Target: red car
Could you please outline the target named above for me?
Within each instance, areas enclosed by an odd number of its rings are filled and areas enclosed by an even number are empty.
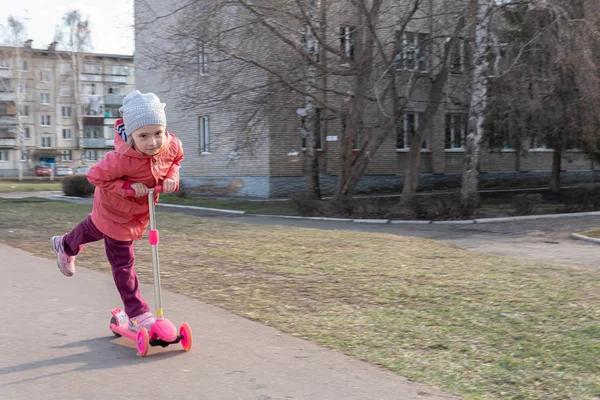
[[[47,166],[36,166],[35,171],[35,175],[38,176],[51,176],[51,168]]]

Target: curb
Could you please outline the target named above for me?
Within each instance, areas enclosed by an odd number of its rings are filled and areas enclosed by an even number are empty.
[[[158,203],[157,206],[162,207],[170,208],[191,209],[210,211],[227,213],[232,214],[246,214],[246,212],[244,211],[235,210],[219,209],[203,207],[191,206],[173,204],[163,203]]]
[[[600,239],[593,238],[583,235],[575,233],[572,233],[569,237],[576,240],[580,240],[593,243],[600,244]]]
[[[200,210],[232,214],[260,217],[313,220],[377,224],[389,224],[424,225],[428,224],[443,225],[461,225],[511,222],[527,220],[580,217],[591,216],[600,216],[600,211],[572,213],[550,214],[546,214],[523,216],[491,218],[482,218],[463,220],[401,220],[379,219],[363,219],[341,218],[292,216],[282,215],[256,214],[245,213],[245,211],[202,207],[163,203],[158,203],[159,207]],[[75,200],[84,200],[84,198],[60,195],[56,195],[49,197],[54,199]],[[582,235],[574,234],[582,237],[577,237],[573,236],[574,239],[585,240]],[[587,238],[594,242],[597,239]],[[600,243],[600,238],[597,242]]]

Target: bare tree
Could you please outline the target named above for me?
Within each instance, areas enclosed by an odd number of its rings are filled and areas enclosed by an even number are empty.
[[[375,0],[330,1],[254,2],[243,0],[190,2],[167,14],[146,17],[141,27],[150,29],[170,18],[177,21],[169,26],[171,34],[165,36],[168,46],[156,46],[144,55],[146,60],[155,60],[151,66],[166,69],[165,77],[182,90],[181,98],[183,107],[237,107],[237,111],[249,108],[248,118],[257,119],[257,110],[296,109],[302,103],[309,128],[306,143],[307,173],[315,177],[306,182],[316,182],[316,140],[319,134],[319,117],[309,115],[312,107],[320,109],[327,119],[341,127],[340,153],[335,200],[346,200],[352,195],[370,163],[386,138],[396,133],[396,127],[406,107],[411,105],[411,98],[415,89],[429,82],[432,90],[437,91],[443,82],[437,74],[447,58],[448,38],[460,34],[454,25],[438,33],[429,32],[420,49],[404,39],[411,23],[416,25],[427,18],[446,18],[444,11],[432,16],[431,3],[423,0],[409,0],[402,2]],[[219,75],[209,80],[190,73],[206,58],[198,56],[209,51],[212,65],[218,66]],[[463,9],[454,7],[449,11],[453,16],[461,15]],[[427,52],[424,44],[435,44]],[[340,26],[339,15],[343,15],[344,25]],[[451,23],[455,25],[460,18],[454,18]],[[418,170],[418,162],[412,164]]]
[[[22,53],[22,48],[26,38],[26,30],[24,24],[13,16],[9,16],[7,20],[7,25],[5,35],[8,43],[12,48],[12,52],[9,56],[12,62],[10,63],[11,77],[9,81],[4,81],[0,84],[4,85],[3,91],[14,91],[14,104],[16,116],[17,128],[17,133],[19,141],[19,146],[21,154],[25,154],[24,135],[24,131],[22,121],[22,116],[23,106],[21,96],[21,86],[27,84],[21,79]],[[23,181],[23,164],[19,156],[18,165],[18,177],[19,181]],[[6,82],[10,82],[8,88]]]
[[[84,113],[81,98],[81,89],[80,78],[82,70],[83,58],[83,53],[91,50],[91,33],[89,20],[83,18],[79,10],[74,9],[66,12],[63,16],[62,25],[58,26],[55,36],[55,40],[61,47],[67,51],[71,67],[71,73],[75,103],[75,109],[77,125],[78,149],[81,149],[84,137],[83,120]]]
[[[435,115],[438,111],[447,90],[447,83],[450,67],[449,68],[450,54],[460,45],[459,36],[465,27],[465,16],[460,16],[459,21],[456,25],[453,35],[446,41],[441,58],[441,67],[435,75],[431,77],[431,83],[429,91],[428,102],[425,110],[419,120],[419,125],[410,143],[409,157],[404,175],[404,180],[402,196],[402,200],[403,204],[410,204],[414,197],[417,191],[420,166],[420,160],[421,150],[426,133],[430,131],[433,124],[432,121]]]
[[[560,177],[563,159],[567,150],[577,148],[591,154],[597,152],[600,135],[600,78],[597,71],[600,65],[599,13],[592,2],[576,0],[553,1],[549,0],[532,2],[505,9],[504,18],[511,26],[507,32],[514,37],[511,54],[516,55],[512,68],[493,81],[489,112],[493,120],[488,125],[495,140],[509,140],[521,147],[520,141],[530,141],[530,147],[545,147],[553,151],[552,172],[550,187],[554,192],[560,190]]]

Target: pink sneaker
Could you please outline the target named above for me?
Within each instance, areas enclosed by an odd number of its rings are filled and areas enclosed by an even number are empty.
[[[64,248],[63,240],[64,236],[54,236],[51,240],[53,249],[57,256],[57,265],[59,269],[64,275],[69,277],[74,275],[75,271],[74,261],[76,257],[74,256],[69,256],[65,253]]]
[[[142,327],[146,328],[146,330],[150,331],[150,329],[153,325],[155,323],[155,319],[152,313],[147,312],[134,317],[129,319],[129,328],[134,331],[138,331],[139,328]]]

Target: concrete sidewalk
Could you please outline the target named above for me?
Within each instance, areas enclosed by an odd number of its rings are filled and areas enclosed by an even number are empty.
[[[63,277],[58,271],[54,261],[33,257],[19,250],[0,244],[0,300],[4,306],[4,322],[0,331],[0,399],[12,400],[53,399],[70,400],[141,399],[279,400],[288,399],[323,400],[328,399],[358,400],[409,399],[429,400],[458,398],[428,387],[413,383],[397,375],[254,322],[233,315],[226,311],[183,296],[168,292],[163,293],[166,315],[177,325],[185,319],[194,331],[194,349],[188,353],[182,352],[181,347],[153,348],[149,357],[138,357],[132,344],[124,339],[115,339],[108,328],[111,308],[121,304],[110,275],[82,269],[72,278]],[[143,285],[142,289],[146,299],[153,300],[152,286]]]

